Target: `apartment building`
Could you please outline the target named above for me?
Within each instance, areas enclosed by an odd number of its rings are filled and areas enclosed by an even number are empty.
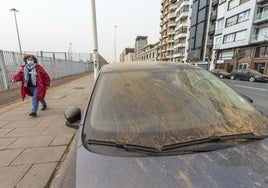
[[[204,0],[192,0],[191,7],[191,14],[189,30],[188,46],[187,53],[188,51],[187,57],[187,61],[193,63],[203,61],[207,61],[206,55],[207,53],[206,45],[207,45],[208,34],[209,20],[209,16],[211,11],[210,6],[210,2],[212,1]]]
[[[134,61],[135,57],[134,48],[126,48],[121,52],[120,57],[120,62],[130,62]]]
[[[158,48],[159,42],[156,42],[158,43],[146,45],[145,47],[141,49],[141,53],[139,55],[138,53],[138,57],[137,60],[140,61],[154,61],[158,60]]]
[[[190,1],[188,0],[177,0],[177,7],[175,13],[176,13],[175,24],[176,22],[175,30],[173,56],[173,61],[178,62],[184,62],[186,61],[187,53],[186,49],[187,41],[187,36],[189,19]]]
[[[173,61],[173,55],[174,41],[176,22],[175,23],[176,18],[177,0],[161,0],[161,19],[160,28],[161,26],[160,33],[161,37],[160,38],[160,45],[159,53],[158,55],[160,60],[167,61]]]
[[[214,40],[215,60],[215,66],[219,68],[224,68],[229,72],[235,69],[251,68],[268,75],[268,0],[219,0],[219,3],[217,12],[216,31]]]
[[[138,57],[139,56],[137,55],[141,53],[141,49],[147,45],[148,43],[147,38],[149,37],[145,36],[137,36],[135,40],[135,47],[134,51],[135,55],[135,59],[136,61]]]

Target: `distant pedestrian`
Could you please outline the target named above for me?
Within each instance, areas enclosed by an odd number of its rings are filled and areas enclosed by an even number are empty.
[[[50,85],[50,77],[42,66],[38,64],[37,59],[35,56],[31,55],[26,55],[23,60],[24,60],[25,64],[22,64],[18,72],[12,77],[11,81],[12,83],[16,82],[21,81],[21,94],[22,100],[24,100],[26,94],[30,96],[32,96],[32,109],[30,114],[28,115],[34,117],[37,115],[38,105],[39,105],[39,101],[41,102],[42,106],[41,110],[46,110],[47,108],[47,104],[45,100],[46,90]]]

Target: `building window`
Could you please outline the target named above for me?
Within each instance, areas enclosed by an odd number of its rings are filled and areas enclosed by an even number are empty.
[[[226,23],[226,27],[230,27],[231,26],[245,21],[249,19],[250,10],[246,10],[248,11],[245,11],[241,13],[236,15],[229,18],[227,18]]]
[[[242,49],[240,50],[239,51],[239,58],[251,58],[251,56],[252,50],[250,49]]]
[[[221,33],[224,26],[224,19],[221,19],[217,21],[216,25],[216,29],[215,34],[217,34]]]
[[[230,34],[226,35],[225,34],[223,42],[225,43],[234,42],[235,38],[235,33]]]
[[[223,51],[221,54],[220,52],[219,59],[232,59],[234,55],[234,53],[231,49],[231,51]]]
[[[246,38],[246,31],[248,30],[244,30],[242,31],[241,31],[234,33],[229,34],[224,36],[224,38],[223,43],[227,43],[237,41],[245,40]]]
[[[249,1],[250,0],[231,0],[230,2],[229,0],[228,9],[229,10],[230,10],[236,7]]]
[[[264,46],[262,47],[257,47],[256,50],[255,57],[261,57],[259,58],[268,57],[268,46]]]
[[[248,20],[250,15],[248,14],[250,14],[250,10],[246,10],[248,11],[245,11],[239,14],[238,17],[238,23],[240,23],[244,21]]]
[[[221,36],[217,36],[216,38],[215,36],[214,45],[214,49],[219,49],[221,45],[222,36],[221,38]]]
[[[233,25],[237,24],[237,17],[238,17],[236,14],[235,16],[231,17],[226,20],[226,27],[229,27]]]
[[[239,41],[247,39],[246,38],[246,30],[245,30],[235,33],[235,41]]]

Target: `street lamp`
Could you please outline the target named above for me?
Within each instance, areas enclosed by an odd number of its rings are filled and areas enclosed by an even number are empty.
[[[96,80],[99,69],[98,52],[98,47],[97,34],[97,30],[96,15],[95,4],[95,0],[93,0],[91,1],[92,5],[92,15],[93,31],[94,47],[94,75],[94,79]]]
[[[20,40],[18,27],[17,22],[16,16],[16,12],[19,12],[17,9],[13,8],[9,10],[15,13],[14,14],[14,15],[16,27],[18,40],[20,50],[20,54],[22,54],[22,52]]]
[[[115,55],[115,63],[116,61],[116,30],[118,26],[114,26],[114,49],[115,53],[114,51]]]

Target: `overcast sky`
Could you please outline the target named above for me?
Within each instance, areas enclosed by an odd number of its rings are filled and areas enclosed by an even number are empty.
[[[19,51],[14,14],[8,9],[15,8],[21,12],[16,13],[20,37],[21,41],[22,51],[49,51],[68,52],[69,44],[72,43],[72,52],[89,53],[93,53],[93,47],[92,19],[91,6],[91,0],[0,0],[0,49],[6,51]],[[161,0],[95,0],[96,4],[96,8],[98,33],[98,41],[99,53],[110,62],[114,60],[115,47],[114,26],[118,26],[116,32],[117,60],[119,60],[119,53],[126,47],[134,47],[136,36],[140,35],[144,36],[148,36],[148,42],[153,43],[158,42],[160,35],[160,16]]]

